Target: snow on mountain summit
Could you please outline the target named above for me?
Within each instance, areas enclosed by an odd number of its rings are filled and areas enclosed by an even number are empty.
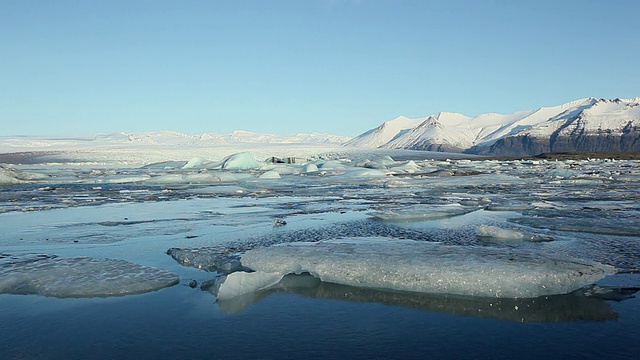
[[[387,122],[356,137],[344,145],[348,146],[385,148],[492,154],[491,150],[498,141],[504,149],[505,143],[503,139],[526,135],[540,139],[561,138],[571,135],[575,138],[580,130],[584,136],[593,136],[605,132],[633,138],[634,129],[640,126],[640,98],[607,100],[590,97],[577,100],[556,106],[520,111],[509,114],[487,113],[473,117],[451,112],[441,112],[427,117],[415,118],[400,117]],[[635,148],[628,145],[628,141],[618,146],[609,144],[605,146],[603,141],[599,141],[603,148],[624,151]],[[507,151],[510,155],[519,154],[530,154],[538,150],[521,148],[513,151]],[[589,151],[599,151],[595,143],[589,147]],[[571,151],[570,146],[564,151]],[[590,142],[582,138],[582,142]],[[541,149],[549,148],[542,145]]]

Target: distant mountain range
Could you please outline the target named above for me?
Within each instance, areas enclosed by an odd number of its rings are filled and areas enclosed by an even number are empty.
[[[241,130],[237,130],[228,134],[214,133],[189,134],[175,131],[133,132],[104,133],[74,136],[8,136],[0,137],[0,152],[39,150],[55,150],[73,148],[85,148],[123,146],[216,146],[247,144],[336,144],[344,143],[352,137],[346,136],[321,133],[273,134],[264,134]]]
[[[344,146],[378,148],[403,149],[469,153],[496,156],[518,156],[535,155],[546,152],[617,151],[640,151],[640,97],[632,99],[619,99],[611,100],[592,98],[581,99],[557,106],[515,112],[511,114],[501,114],[491,113],[470,117],[459,113],[443,112],[420,118],[409,118],[402,116],[384,123],[346,142]]]

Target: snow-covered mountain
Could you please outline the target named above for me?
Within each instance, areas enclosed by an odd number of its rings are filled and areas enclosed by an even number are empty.
[[[237,130],[228,134],[212,133],[190,134],[173,131],[133,132],[105,133],[74,136],[6,136],[0,137],[0,152],[27,151],[31,149],[44,150],[53,150],[73,148],[83,148],[121,146],[153,145],[170,146],[216,146],[248,144],[338,144],[346,141],[351,138],[346,136],[312,132],[313,133],[284,134],[264,134],[241,130]]]
[[[364,133],[345,143],[345,146],[368,147],[456,152],[480,153],[490,155],[534,155],[542,152],[559,151],[640,151],[640,109],[638,105],[640,98],[610,100],[591,98],[586,98],[560,105],[516,112],[509,114],[488,113],[472,117],[457,113],[443,112],[426,117],[416,118],[398,117]]]

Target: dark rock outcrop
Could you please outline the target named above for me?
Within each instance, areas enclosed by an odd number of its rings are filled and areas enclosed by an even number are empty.
[[[609,129],[604,129],[589,133],[579,126],[567,133],[566,127],[562,127],[547,138],[535,137],[529,134],[512,136],[501,139],[488,148],[478,152],[482,155],[501,156],[530,156],[543,153],[556,152],[640,152],[640,127],[635,126],[630,121],[620,132]]]

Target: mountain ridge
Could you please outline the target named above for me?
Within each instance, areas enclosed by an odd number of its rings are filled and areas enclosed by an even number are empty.
[[[599,151],[640,151],[640,97],[625,99],[616,98],[612,100],[589,97],[554,106],[541,107],[534,110],[523,110],[508,114],[488,113],[470,117],[459,113],[442,111],[430,116],[417,118],[398,117],[357,136],[343,145],[347,146],[366,147],[372,144],[379,148],[458,152],[495,156],[525,156],[536,155],[544,152]]]

